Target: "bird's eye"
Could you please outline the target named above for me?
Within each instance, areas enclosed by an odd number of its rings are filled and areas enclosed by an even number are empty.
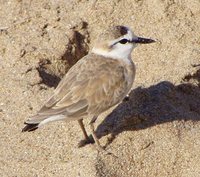
[[[123,39],[119,41],[119,43],[124,44],[125,44],[130,41],[126,40],[128,39]]]

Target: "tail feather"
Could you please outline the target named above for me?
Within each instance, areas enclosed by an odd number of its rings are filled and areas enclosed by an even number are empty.
[[[22,132],[24,132],[29,131],[27,132],[33,131],[39,128],[39,124],[48,116],[43,116],[36,114],[38,115],[35,115],[31,117],[23,123],[26,124],[24,128],[23,127]]]
[[[46,115],[37,115],[33,116],[27,120],[26,120],[25,124],[27,125],[22,129],[22,133],[23,132],[29,131],[27,132],[33,131],[37,129],[45,124],[50,122],[62,120],[66,118],[66,116],[62,115],[54,115],[50,116]]]
[[[22,129],[22,133],[23,132],[29,131],[27,132],[33,131],[37,129],[38,129],[38,127],[39,123],[35,124],[31,124],[25,123],[27,125]]]

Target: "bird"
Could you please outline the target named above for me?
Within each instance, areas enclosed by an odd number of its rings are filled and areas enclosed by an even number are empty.
[[[132,30],[128,27],[119,25],[110,27],[102,32],[97,39],[91,51],[74,65],[69,70],[60,82],[50,98],[48,100],[37,113],[29,118],[24,122],[25,126],[22,130],[22,132],[33,131],[41,127],[50,122],[59,121],[70,121],[77,120],[83,132],[84,138],[84,142],[92,142],[86,131],[83,123],[83,119],[90,118],[89,126],[90,126],[92,136],[97,148],[101,150],[103,149],[95,132],[94,124],[99,115],[114,106],[122,102],[125,97],[127,96],[131,89],[134,81],[136,68],[131,56],[133,49],[140,44],[147,44],[155,42],[155,40],[136,36]]]

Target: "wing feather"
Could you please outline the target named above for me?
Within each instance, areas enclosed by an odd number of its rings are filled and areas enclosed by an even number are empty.
[[[118,103],[126,94],[127,83],[125,78],[125,69],[120,65],[119,61],[111,59],[104,59],[99,56],[94,58],[93,54],[89,54],[74,65],[68,72],[62,80],[54,92],[53,96],[48,100],[38,113],[38,115],[49,115],[61,113],[66,115],[66,117],[73,116],[85,116],[89,114],[98,114],[104,111],[110,107]]]

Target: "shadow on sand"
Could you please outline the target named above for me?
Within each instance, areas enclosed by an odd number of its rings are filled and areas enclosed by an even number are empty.
[[[176,86],[169,82],[165,81],[159,83],[148,88],[137,88],[132,91],[129,96],[129,100],[123,102],[114,109],[104,120],[97,128],[96,132],[99,138],[100,138],[106,135],[111,134],[110,144],[113,141],[117,135],[124,131],[131,131],[143,129],[159,124],[161,124],[178,120],[183,121],[199,121],[200,119],[200,68],[195,74],[186,76],[184,79],[186,81],[190,81],[191,79],[197,81],[197,84],[185,83]]]

